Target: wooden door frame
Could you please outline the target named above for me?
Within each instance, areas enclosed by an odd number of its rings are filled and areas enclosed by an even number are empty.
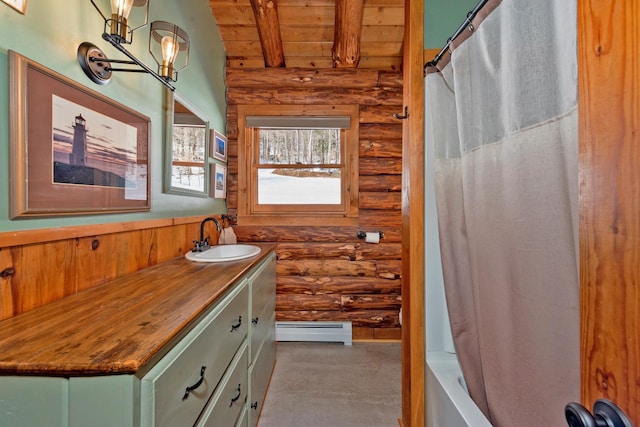
[[[424,58],[424,0],[405,0],[405,12],[403,74],[403,100],[408,116],[403,122],[402,217],[402,304],[403,308],[402,321],[402,418],[399,423],[405,427],[421,427],[425,425],[425,349],[424,248],[424,78],[423,72]]]
[[[640,50],[640,10],[636,0],[622,0],[615,2],[604,0],[578,0],[578,76],[580,221],[579,225],[581,300],[581,402],[590,409],[597,398],[609,398],[629,415],[634,425],[640,425],[640,186]]]

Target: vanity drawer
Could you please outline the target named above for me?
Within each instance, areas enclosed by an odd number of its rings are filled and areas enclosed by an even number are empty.
[[[215,427],[235,426],[246,404],[248,389],[248,377],[247,373],[248,355],[248,348],[245,343],[234,359],[228,371],[204,412],[201,418],[196,425],[198,427]]]
[[[244,341],[248,330],[248,312],[247,308],[248,290],[245,281],[235,288],[192,330],[142,378],[141,387],[142,410],[141,415],[141,426],[169,427],[193,425],[218,384],[238,349]]]

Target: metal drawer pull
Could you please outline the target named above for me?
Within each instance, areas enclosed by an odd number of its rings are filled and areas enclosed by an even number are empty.
[[[252,324],[257,325],[259,321],[259,318],[257,317],[253,319],[252,320]]]
[[[183,401],[187,399],[191,391],[195,390],[196,389],[203,383],[204,379],[204,375],[206,368],[206,366],[202,366],[200,372],[200,377],[198,381],[194,384],[191,386],[186,387],[184,394],[182,398]]]
[[[242,322],[242,317],[240,316],[238,317],[238,321],[237,323],[232,325],[231,330],[230,332],[234,332],[236,330],[241,326]]]
[[[238,384],[237,390],[237,394],[235,397],[231,398],[231,402],[229,407],[232,407],[235,402],[240,398],[241,394],[241,384]]]

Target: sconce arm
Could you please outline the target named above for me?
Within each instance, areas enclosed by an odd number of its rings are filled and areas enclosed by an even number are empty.
[[[175,91],[175,87],[169,82],[160,76],[154,71],[149,67],[143,63],[121,45],[114,37],[107,33],[103,33],[102,38],[107,41],[123,54],[128,57],[131,61],[110,61],[116,63],[128,63],[132,65],[138,65],[142,70],[116,69],[111,68],[111,71],[145,72],[150,74],[172,91]],[[103,59],[103,61],[108,61],[110,60]]]

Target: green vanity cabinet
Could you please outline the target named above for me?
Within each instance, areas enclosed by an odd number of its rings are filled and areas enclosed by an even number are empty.
[[[255,426],[275,362],[275,253],[271,251],[239,278],[200,313],[191,324],[162,347],[163,351],[136,372],[131,374],[109,373],[76,376],[0,375],[0,427],[165,427],[188,426],[206,427],[215,426]],[[172,314],[163,312],[159,317],[169,318]]]

